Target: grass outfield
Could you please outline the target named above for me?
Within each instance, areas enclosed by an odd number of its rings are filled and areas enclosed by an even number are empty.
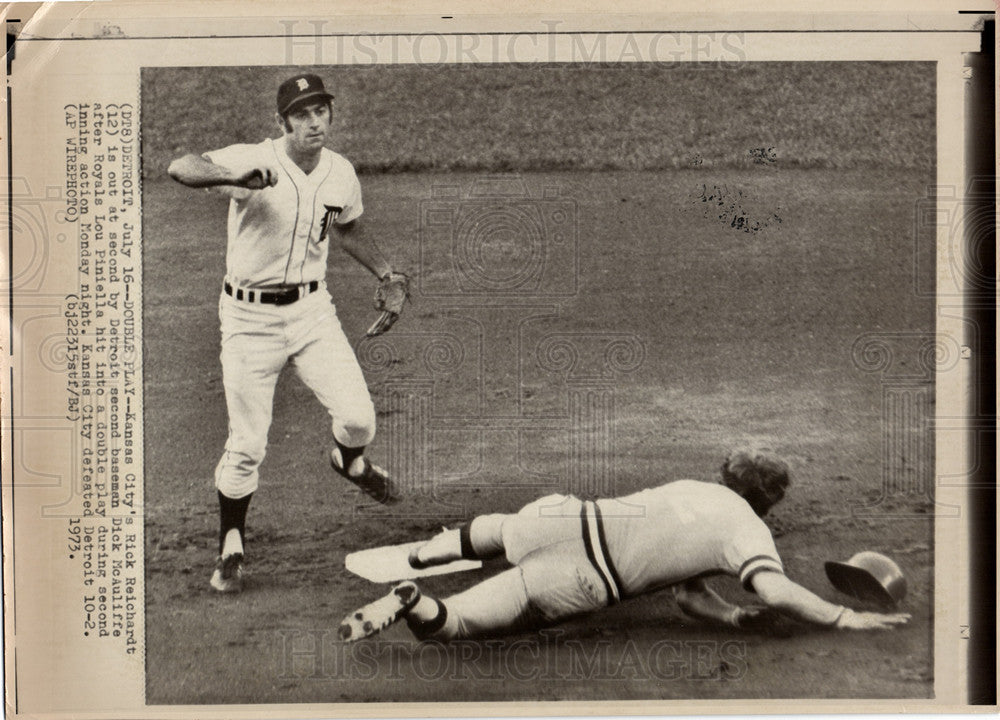
[[[741,167],[753,165],[752,148],[771,148],[784,167],[865,168],[932,168],[934,161],[934,63],[804,62],[735,65],[529,65],[385,66],[302,68],[320,74],[336,97],[334,147],[352,161],[361,173],[415,171],[651,170],[686,167],[699,160],[707,167]],[[276,86],[296,69],[283,68],[147,68],[142,73],[143,177],[161,175],[174,156],[277,135],[273,114]]]

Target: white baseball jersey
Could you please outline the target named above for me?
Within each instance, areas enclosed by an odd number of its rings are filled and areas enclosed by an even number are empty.
[[[747,590],[752,576],[763,570],[784,572],[769,528],[739,495],[724,486],[692,480],[681,480],[616,499],[587,503],[584,534],[589,536],[588,553],[614,596],[627,597],[700,576],[727,574],[737,576]],[[635,516],[635,508],[642,508],[641,516]]]
[[[240,175],[255,168],[270,166],[279,172],[277,185],[260,190],[223,186],[217,189],[231,198],[227,230],[227,278],[233,285],[250,288],[300,284],[325,280],[329,243],[326,236],[332,224],[346,224],[359,217],[363,211],[360,185],[351,162],[338,154],[323,147],[318,165],[310,174],[304,173],[286,154],[283,141],[268,139],[258,144],[238,144],[205,153],[205,158]]]

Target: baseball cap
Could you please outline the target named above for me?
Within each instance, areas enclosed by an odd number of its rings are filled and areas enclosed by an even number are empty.
[[[315,74],[300,74],[287,79],[279,86],[277,94],[277,109],[279,114],[283,115],[295,105],[307,100],[316,99],[331,100],[335,97],[326,91],[322,80]]]

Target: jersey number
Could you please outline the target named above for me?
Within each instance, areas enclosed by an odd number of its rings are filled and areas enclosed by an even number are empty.
[[[322,242],[326,238],[331,227],[343,210],[343,207],[331,206],[323,204],[326,211],[322,220],[321,231],[319,237],[319,242]]]

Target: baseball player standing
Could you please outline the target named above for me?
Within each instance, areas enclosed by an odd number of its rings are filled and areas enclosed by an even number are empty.
[[[768,456],[743,452],[733,454],[722,467],[722,485],[683,479],[617,499],[583,501],[572,496],[550,495],[527,505],[515,514],[482,515],[457,529],[442,532],[410,553],[410,565],[419,568],[448,563],[460,558],[485,559],[504,555],[514,567],[442,602],[423,594],[412,581],[399,584],[386,596],[347,616],[339,629],[342,638],[350,641],[370,636],[404,616],[416,638],[440,640],[488,636],[509,630],[548,625],[669,586],[685,614],[739,628],[764,627],[775,619],[762,608],[744,608],[725,601],[706,584],[705,577],[722,574],[737,577],[747,591],[755,592],[767,607],[811,624],[840,629],[875,630],[906,623],[908,614],[859,612],[827,602],[786,577],[770,531],[761,519],[783,496],[790,481],[786,464]]]
[[[357,221],[363,210],[360,184],[350,161],[324,147],[330,133],[333,98],[317,75],[299,74],[283,82],[278,89],[276,119],[283,136],[253,144],[236,144],[199,155],[188,154],[171,162],[168,172],[176,181],[193,188],[215,188],[230,198],[225,278],[220,298],[221,358],[230,429],[224,452],[214,472],[220,508],[219,555],[210,585],[222,593],[242,590],[245,521],[251,497],[258,486],[258,468],[264,457],[276,383],[281,370],[289,361],[331,415],[334,442],[330,457],[333,468],[379,502],[390,504],[399,496],[387,472],[370,462],[363,452],[375,435],[375,412],[363,374],[340,324],[325,282],[329,244],[335,239],[357,261],[381,279],[379,298],[394,298],[368,334],[384,333],[396,319],[407,294],[407,277],[396,272]]]

